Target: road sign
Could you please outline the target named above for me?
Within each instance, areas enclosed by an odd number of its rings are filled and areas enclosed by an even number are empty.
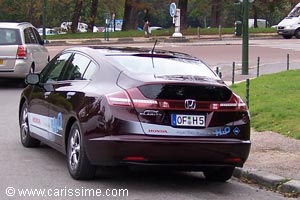
[[[176,13],[176,10],[177,8],[175,3],[171,3],[170,5],[170,9],[169,12],[170,10],[170,15],[171,17],[175,17]]]

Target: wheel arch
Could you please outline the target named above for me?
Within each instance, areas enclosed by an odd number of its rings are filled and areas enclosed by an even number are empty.
[[[66,128],[64,138],[64,146],[65,144],[64,148],[64,152],[67,153],[68,141],[69,136],[72,125],[78,120],[74,117],[71,117],[68,121],[66,125]]]
[[[18,112],[18,117],[19,115],[18,119],[19,125],[20,123],[20,118],[21,110],[24,103],[25,105],[26,101],[25,97],[22,97],[20,100]]]

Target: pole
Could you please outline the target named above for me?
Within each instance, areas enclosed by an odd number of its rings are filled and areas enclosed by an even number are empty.
[[[290,57],[288,53],[287,55],[287,71],[289,71],[290,67]]]
[[[235,81],[235,62],[233,62],[233,64],[232,68],[233,66],[232,71],[232,85],[234,85]]]
[[[46,0],[43,0],[42,16],[43,30],[43,40],[46,40]]]
[[[260,57],[258,57],[257,64],[257,77],[259,77],[260,67]]]
[[[247,0],[243,0],[243,39],[242,56],[242,75],[248,75],[249,67],[249,20],[249,1]]]
[[[249,109],[250,97],[250,80],[248,79],[246,79],[246,104],[248,107]]]

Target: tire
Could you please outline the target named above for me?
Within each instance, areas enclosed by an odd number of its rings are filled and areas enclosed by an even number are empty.
[[[40,145],[40,141],[30,136],[29,126],[28,119],[28,110],[26,104],[27,103],[23,103],[20,113],[20,120],[19,118],[20,126],[20,131],[21,143],[22,143],[24,147],[37,147]]]
[[[71,127],[68,139],[67,154],[67,163],[69,172],[72,178],[76,180],[86,180],[93,179],[95,175],[96,171],[96,167],[95,166],[90,164],[90,162],[87,157],[85,150],[82,134],[80,129],[79,126],[78,122],[75,122]]]
[[[300,29],[297,29],[295,32],[295,37],[298,39],[300,39]]]
[[[206,179],[212,181],[225,182],[231,178],[233,174],[234,170],[234,167],[217,167],[219,168],[214,168],[203,171],[204,175]]]
[[[283,38],[286,39],[290,39],[294,36],[290,35],[283,35]]]

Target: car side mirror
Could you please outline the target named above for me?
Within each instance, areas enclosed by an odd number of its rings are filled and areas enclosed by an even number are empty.
[[[25,79],[26,84],[35,85],[39,83],[40,79],[40,78],[39,74],[28,74]]]

